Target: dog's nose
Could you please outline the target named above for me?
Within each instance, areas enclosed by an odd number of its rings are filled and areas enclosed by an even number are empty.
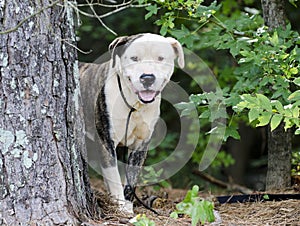
[[[150,87],[155,81],[155,76],[152,74],[142,74],[140,77],[140,81],[146,89]]]

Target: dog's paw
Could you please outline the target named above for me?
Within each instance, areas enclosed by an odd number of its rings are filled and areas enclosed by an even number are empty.
[[[120,199],[119,201],[119,210],[124,213],[128,214],[132,214],[132,216],[134,212],[133,211],[133,203],[127,200],[121,201]]]

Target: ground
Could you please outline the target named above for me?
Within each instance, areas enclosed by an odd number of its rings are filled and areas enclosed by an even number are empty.
[[[219,204],[215,202],[215,210],[218,216],[217,222],[213,223],[207,223],[204,225],[300,225],[300,200],[294,200],[279,201],[275,202],[275,201],[243,203],[223,204]],[[153,195],[161,196],[153,204],[154,208],[160,215],[155,214],[141,206],[135,208],[135,214],[145,214],[150,219],[154,221],[156,226],[177,226],[191,225],[191,219],[186,216],[182,216],[181,218],[175,219],[169,217],[170,213],[175,209],[176,203],[180,202],[184,197],[187,191],[179,189],[171,189],[161,192],[156,192],[149,187],[138,192],[141,198]],[[110,198],[103,190],[103,186],[101,181],[92,180],[92,184],[99,202],[103,209],[103,219],[95,224],[92,225],[133,225],[129,223],[129,217],[123,215],[116,210],[116,205],[112,202]],[[199,195],[209,200],[215,200],[214,195],[205,193]],[[296,191],[288,191],[292,193]]]

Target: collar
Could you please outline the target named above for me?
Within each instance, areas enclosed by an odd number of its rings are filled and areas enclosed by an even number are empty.
[[[124,94],[122,87],[121,80],[119,74],[117,74],[117,76],[118,86],[123,100],[126,105],[130,110],[130,112],[132,112],[136,111],[136,109],[128,103],[128,102]]]

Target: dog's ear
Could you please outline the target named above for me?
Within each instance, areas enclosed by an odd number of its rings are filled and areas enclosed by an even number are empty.
[[[184,68],[185,63],[184,58],[184,54],[183,49],[180,43],[175,39],[171,37],[168,37],[166,38],[172,46],[176,55],[178,59],[178,64],[181,69]]]
[[[125,49],[125,44],[131,39],[127,36],[121,36],[123,37],[119,37],[113,40],[111,44],[109,46],[109,50],[111,55],[112,63],[112,67],[115,67],[116,60],[116,56],[121,56]]]

